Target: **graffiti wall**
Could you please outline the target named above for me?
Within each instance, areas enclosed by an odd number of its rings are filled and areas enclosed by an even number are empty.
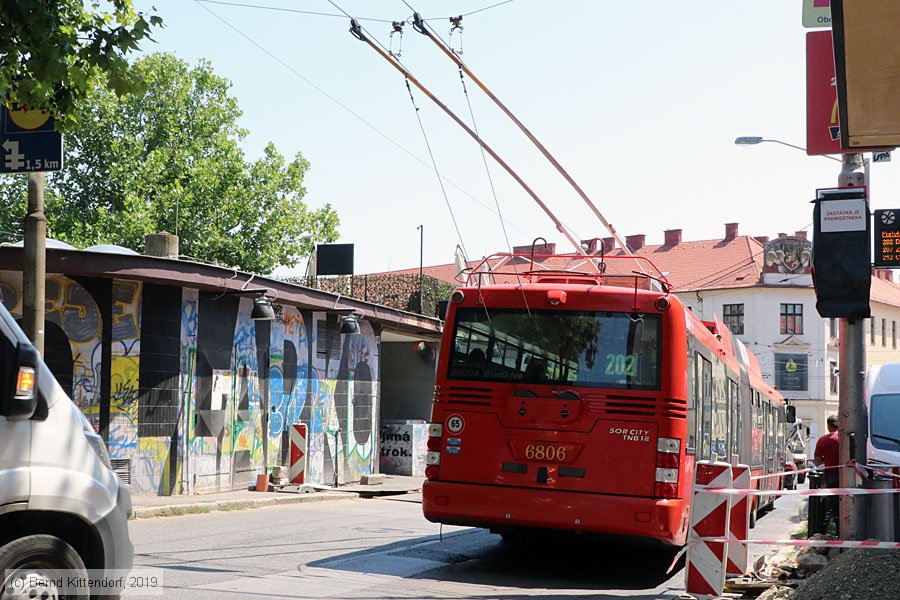
[[[275,321],[255,321],[250,318],[253,305],[251,297],[207,293],[192,289],[123,280],[73,278],[52,273],[47,277],[45,359],[61,384],[107,442],[114,465],[136,494],[199,493],[248,487],[264,470],[289,463],[288,425],[302,421],[309,426],[307,482],[322,484],[354,482],[377,466],[376,431],[378,400],[379,345],[371,325],[361,320],[361,335],[340,334],[340,322],[321,313],[305,312],[290,306],[275,305]],[[17,319],[22,315],[22,278],[19,272],[0,271],[0,292],[5,305]]]
[[[329,321],[324,313],[314,313],[313,367],[311,380],[313,387],[310,421],[309,458],[306,471],[314,482],[341,483],[360,480],[361,475],[372,472],[375,460],[378,384],[378,344],[371,325],[364,321],[360,322],[360,335],[340,334],[340,322],[336,320]]]

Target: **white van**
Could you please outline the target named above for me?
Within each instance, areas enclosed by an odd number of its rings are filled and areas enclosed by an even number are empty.
[[[870,463],[880,463],[900,466],[900,364],[885,364],[869,367],[866,378],[866,406],[868,414],[868,425],[867,458]]]
[[[128,534],[127,522],[132,510],[130,494],[112,470],[104,443],[63,390],[4,306],[0,302],[0,584],[2,598],[57,597],[72,590],[55,590],[53,572],[75,572],[88,581],[130,570],[133,562],[133,547]],[[93,590],[95,598],[118,597],[118,590]],[[73,597],[86,597],[87,592],[82,590]]]

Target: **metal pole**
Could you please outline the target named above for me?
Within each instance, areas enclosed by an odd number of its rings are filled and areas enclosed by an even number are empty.
[[[866,365],[864,331],[864,321],[860,319],[840,319],[839,359],[840,369],[839,394],[839,454],[840,464],[847,464],[852,460],[864,465],[866,460],[867,421],[864,400],[864,380]],[[842,539],[853,540],[862,540],[866,538],[866,515],[867,501],[864,496],[841,496],[840,507],[840,530]],[[862,187],[867,183],[862,153],[848,153],[843,155],[843,167],[838,180],[839,187]],[[840,471],[840,488],[858,487],[854,469],[845,468]]]
[[[421,223],[418,227],[420,234],[420,258],[419,281],[419,313],[424,314],[423,293],[423,249],[424,227]]]
[[[26,334],[41,355],[44,351],[45,283],[46,269],[46,218],[44,214],[44,172],[29,172],[27,199],[27,212],[24,222],[23,309],[23,327]]]

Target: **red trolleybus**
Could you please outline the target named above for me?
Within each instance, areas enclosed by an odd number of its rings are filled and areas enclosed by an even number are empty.
[[[630,257],[533,256],[503,254],[489,257],[451,297],[438,365],[423,492],[423,511],[429,521],[489,528],[496,533],[515,535],[532,530],[586,532],[654,539],[669,545],[684,545],[689,524],[689,505],[695,460],[714,458],[750,464],[755,475],[782,470],[786,406],[783,399],[761,376],[758,362],[719,320],[703,323],[669,293],[666,279],[647,259]],[[630,272],[637,260],[654,274]],[[780,477],[757,480],[768,486],[779,486]],[[763,499],[753,512],[771,502],[771,497]],[[619,259],[630,261],[607,269]]]

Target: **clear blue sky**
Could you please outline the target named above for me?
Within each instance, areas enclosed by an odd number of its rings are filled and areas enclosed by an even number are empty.
[[[664,229],[683,228],[686,241],[721,237],[726,222],[740,222],[740,233],[771,236],[810,227],[815,188],[836,186],[840,164],[772,143],[741,149],[732,143],[737,135],[755,135],[805,146],[805,40],[800,0],[710,0],[626,2],[607,0],[518,0],[464,17],[463,58],[471,70],[536,134],[573,176],[622,236],[644,232],[648,243],[661,243]],[[379,56],[348,33],[349,19],[175,0],[135,0],[141,10],[154,5],[167,25],[144,50],[171,52],[192,63],[206,57],[218,73],[230,79],[243,112],[242,125],[250,131],[244,150],[253,158],[269,140],[287,157],[299,151],[310,161],[306,201],[313,208],[329,203],[340,213],[340,242],[355,243],[357,273],[419,266],[419,224],[424,226],[424,264],[450,263],[459,240],[401,76]],[[470,259],[508,248],[477,144],[421,93],[415,94],[420,113]],[[609,235],[576,194],[494,105],[469,81],[469,92],[480,134],[523,177],[579,239]],[[407,25],[400,57],[414,74],[465,120],[470,119],[456,68],[437,48]],[[493,162],[489,163],[510,244],[522,245],[541,235],[568,251],[567,242],[533,201]],[[406,19],[413,12],[400,0],[334,0],[353,16],[390,20]],[[872,166],[872,208],[900,207],[900,179],[893,163]],[[408,0],[427,20],[476,11],[501,0]],[[250,4],[331,13],[339,12],[326,0],[246,0]],[[368,32],[388,46],[389,23],[362,21]],[[445,37],[451,25],[442,19],[429,22]],[[272,55],[266,53],[208,11],[215,13]]]

